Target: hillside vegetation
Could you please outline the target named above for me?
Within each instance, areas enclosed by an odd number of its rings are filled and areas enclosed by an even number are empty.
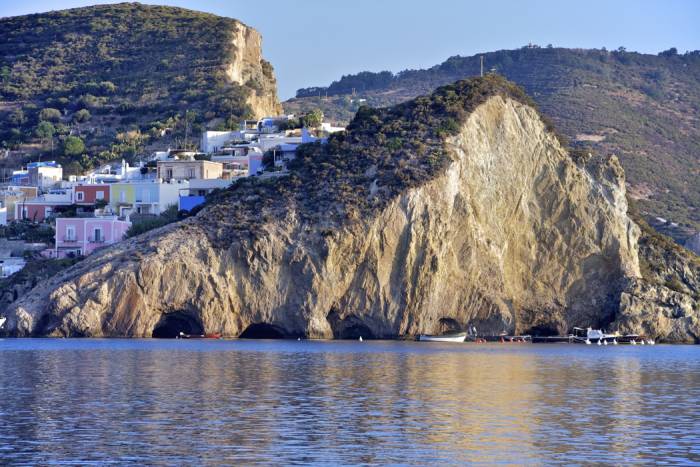
[[[177,146],[196,143],[194,136],[205,125],[221,128],[228,128],[250,112],[245,99],[253,91],[262,85],[254,81],[238,84],[227,79],[226,68],[236,50],[230,38],[240,23],[233,19],[177,8],[122,3],[0,19],[0,147],[19,150],[17,158],[37,157],[38,153],[62,161],[72,173],[91,168],[99,162],[132,156],[149,143],[166,136]],[[271,66],[262,60],[263,70],[270,80],[274,80]],[[7,167],[16,164],[17,159],[4,162]]]
[[[622,49],[616,51],[526,47],[518,50],[506,50],[484,54],[485,71],[501,74],[525,88],[542,110],[571,141],[572,145],[589,148],[603,154],[614,153],[620,157],[626,172],[630,191],[648,217],[660,216],[681,224],[672,230],[670,225],[654,225],[681,240],[700,228],[700,62],[700,51],[679,55],[674,49],[655,55],[627,52]],[[287,112],[298,112],[318,107],[331,119],[347,122],[361,105],[381,106],[394,104],[429,92],[435,87],[480,73],[479,55],[468,57],[452,57],[441,64],[426,70],[406,70],[395,75],[388,72],[373,73],[367,72],[346,76],[326,87],[300,89],[296,98],[283,103]]]

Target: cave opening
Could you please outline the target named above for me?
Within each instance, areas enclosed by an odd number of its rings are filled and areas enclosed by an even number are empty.
[[[455,332],[459,332],[463,330],[463,328],[456,319],[443,317],[439,319],[439,329],[442,334],[446,333]]]
[[[557,336],[561,334],[558,328],[555,324],[539,324],[532,327],[524,331],[524,334],[536,336],[546,337]]]
[[[274,325],[266,323],[253,323],[246,328],[240,335],[239,338],[254,339],[281,339],[288,337],[282,329]]]
[[[341,339],[351,339],[356,340],[361,337],[364,339],[374,339],[375,337],[369,327],[362,323],[356,322],[348,323],[340,329],[338,337]]]
[[[166,313],[161,318],[152,331],[152,338],[176,338],[182,333],[190,335],[204,335],[203,325],[196,319],[182,312]]]

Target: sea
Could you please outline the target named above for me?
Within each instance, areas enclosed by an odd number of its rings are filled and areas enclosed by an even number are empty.
[[[0,465],[575,465],[700,465],[700,346],[590,346],[570,344],[465,344],[381,341],[44,339],[0,339]]]

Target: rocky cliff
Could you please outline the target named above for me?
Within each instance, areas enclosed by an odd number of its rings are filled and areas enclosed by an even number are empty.
[[[111,247],[54,276],[14,304],[8,315],[9,332],[14,335],[120,336],[171,335],[175,332],[218,332],[228,336],[253,335],[304,336],[315,338],[391,337],[475,326],[482,332],[564,332],[576,325],[642,330],[660,339],[693,340],[697,334],[697,307],[688,311],[695,323],[668,327],[657,320],[633,321],[630,294],[637,284],[661,290],[643,277],[639,255],[640,228],[627,216],[624,174],[616,158],[571,157],[522,92],[500,78],[486,77],[441,88],[433,94],[389,109],[361,109],[346,134],[333,137],[326,146],[308,146],[300,152],[288,176],[273,180],[245,180],[210,200],[198,215]],[[633,299],[652,306],[669,303],[668,297],[649,298],[639,293]],[[620,316],[621,303],[630,313]]]
[[[266,116],[274,116],[282,113],[282,108],[278,100],[276,81],[270,64],[262,58],[262,37],[258,31],[241,23],[237,23],[232,34],[231,44],[233,49],[226,70],[227,78],[232,82],[251,89],[246,101],[256,119]]]

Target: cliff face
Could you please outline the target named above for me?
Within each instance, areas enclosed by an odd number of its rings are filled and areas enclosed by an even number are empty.
[[[186,329],[238,336],[253,324],[266,323],[270,332],[321,338],[408,335],[474,325],[482,332],[565,331],[573,325],[609,325],[616,317],[623,292],[640,278],[637,244],[639,229],[627,216],[623,173],[616,158],[575,163],[545,127],[535,110],[511,99],[493,95],[477,107],[445,143],[451,161],[439,175],[394,197],[375,214],[322,234],[292,208],[282,217],[260,219],[258,233],[251,239],[222,243],[210,227],[222,221],[220,205],[207,207],[194,218],[156,230],[98,253],[34,289],[9,312],[9,332],[15,335],[148,336],[165,325],[178,323]],[[664,329],[651,325],[647,331],[660,338]]]
[[[246,101],[250,107],[255,118],[278,115],[282,113],[282,108],[277,97],[276,80],[272,72],[271,65],[262,58],[262,37],[258,31],[238,22],[232,35],[231,42],[233,51],[226,69],[227,78],[232,82],[242,85],[249,84],[251,91]]]

